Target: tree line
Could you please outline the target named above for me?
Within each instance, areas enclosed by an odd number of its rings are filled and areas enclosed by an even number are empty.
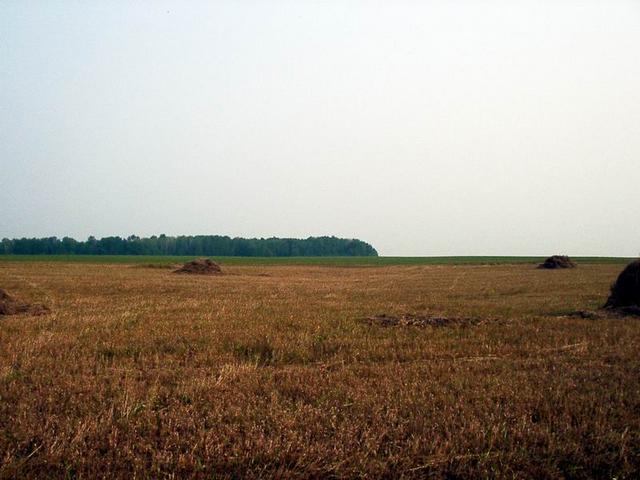
[[[56,237],[40,238],[2,239],[0,246],[0,254],[49,254],[122,255],[165,255],[275,257],[304,256],[378,256],[377,251],[368,243],[355,239],[343,239],[332,236],[310,237],[305,239],[283,238],[255,238],[249,239],[215,235],[179,236],[175,237],[163,235],[144,238],[134,235],[124,238],[117,236],[111,236],[97,239],[91,235],[86,241],[78,241],[67,236],[61,239]]]

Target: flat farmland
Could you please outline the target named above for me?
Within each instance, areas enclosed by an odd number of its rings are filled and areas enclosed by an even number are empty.
[[[23,301],[46,304],[51,313],[0,317],[0,478],[66,477],[71,478],[381,477],[394,478],[635,478],[640,468],[640,319],[601,314],[585,319],[576,311],[595,311],[605,302],[609,287],[624,264],[607,262],[580,265],[573,270],[543,271],[530,263],[483,265],[428,264],[363,266],[224,264],[221,276],[175,275],[161,264],[31,261],[0,261],[0,286]],[[383,314],[392,319],[410,315],[441,319],[438,324],[421,326],[362,321]]]
[[[366,256],[347,256],[265,257],[214,257],[208,257],[229,266],[289,265],[300,266],[406,266],[429,265],[467,265],[538,264],[544,261],[545,257],[511,256],[442,256],[420,257]],[[76,263],[103,264],[131,264],[152,267],[166,267],[192,260],[195,256],[147,255],[64,255],[60,254],[48,255],[21,255],[0,255],[0,262]],[[571,257],[576,261],[589,264],[623,264],[634,259],[621,257]]]

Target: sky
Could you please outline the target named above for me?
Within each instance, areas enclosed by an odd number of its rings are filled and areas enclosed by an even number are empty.
[[[640,253],[640,4],[639,0],[614,0],[278,1],[119,1],[101,2],[0,0],[0,237],[86,236],[213,234],[248,237],[333,235],[366,240],[383,255],[579,255],[634,256]]]

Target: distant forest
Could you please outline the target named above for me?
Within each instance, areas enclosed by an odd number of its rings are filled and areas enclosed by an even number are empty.
[[[304,239],[282,238],[250,239],[213,235],[182,236],[174,237],[163,235],[145,238],[132,235],[126,238],[114,236],[97,239],[92,236],[85,241],[80,241],[67,237],[60,239],[55,237],[41,238],[3,239],[0,243],[0,254],[74,254],[97,255],[183,255],[206,256],[276,257],[307,256],[378,256],[377,251],[369,244],[357,239],[343,239],[331,236],[311,237]]]

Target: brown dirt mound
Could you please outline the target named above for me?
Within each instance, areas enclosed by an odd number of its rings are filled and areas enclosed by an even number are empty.
[[[636,314],[640,313],[640,260],[636,260],[625,267],[611,287],[611,292],[604,308],[618,309],[623,313]]]
[[[11,296],[4,290],[0,288],[0,315],[11,315],[22,314],[39,315],[49,312],[48,308],[39,304],[27,304],[19,302]]]
[[[557,255],[553,255],[545,260],[543,263],[538,266],[538,268],[549,269],[576,268],[576,264],[567,256]]]
[[[424,327],[431,326],[435,327],[454,326],[470,326],[479,324],[481,321],[475,318],[435,316],[427,315],[405,314],[397,316],[390,316],[384,314],[360,319],[361,322],[370,325],[376,325],[384,327],[397,326],[413,326]]]
[[[213,275],[222,273],[220,266],[216,263],[209,259],[203,258],[205,259],[197,259],[186,263],[180,268],[174,271],[174,273],[187,274]]]

